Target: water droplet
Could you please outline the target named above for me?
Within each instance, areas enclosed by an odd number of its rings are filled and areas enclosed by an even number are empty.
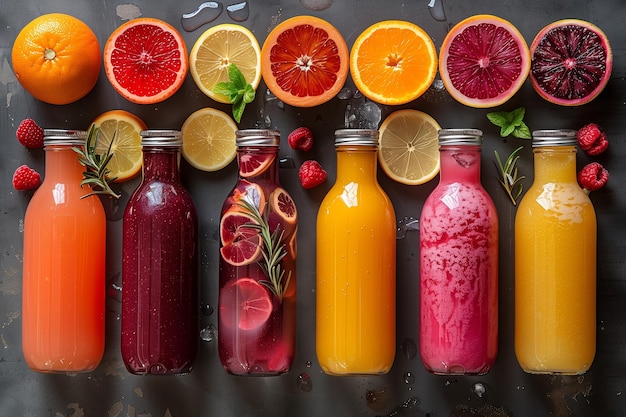
[[[108,287],[107,292],[108,297],[117,301],[121,302],[122,296],[121,273],[117,273],[110,278]]]
[[[337,97],[342,100],[346,100],[350,98],[352,95],[352,91],[349,87],[345,87],[341,89],[342,90],[338,93]]]
[[[403,352],[405,357],[410,360],[414,359],[416,357],[417,353],[417,348],[416,344],[414,340],[410,338],[405,338],[401,346]]]
[[[247,0],[242,2],[227,6],[227,13],[231,19],[237,22],[242,22],[248,19],[250,13],[249,6]]]
[[[334,0],[299,0],[302,5],[302,6],[309,10],[316,11],[320,11],[325,10],[331,7],[334,2]]]
[[[312,380],[310,376],[307,372],[302,372],[304,373],[299,374],[297,378],[297,387],[301,390],[305,392],[311,392],[313,388]]]
[[[291,156],[287,156],[279,159],[279,167],[282,168],[288,169],[292,169],[296,167],[294,160]]]
[[[430,0],[429,5],[428,3],[429,10],[431,17],[437,21],[444,22],[446,21],[446,17],[445,12],[443,6],[442,0]]]
[[[415,383],[416,378],[414,374],[412,372],[408,371],[406,372],[405,372],[403,377],[406,384],[410,385],[414,383]]]
[[[604,321],[600,320],[598,324],[600,325],[598,327],[600,331],[604,331],[605,330]]]
[[[208,304],[203,304],[201,307],[201,311],[203,315],[208,316],[209,316],[214,313],[214,308],[210,305],[207,303]]]
[[[222,12],[224,6],[219,2],[208,1],[210,2],[205,2],[199,5],[197,9],[192,12],[183,14],[181,18],[181,24],[184,30],[188,32],[194,31],[203,25],[211,22],[218,18]]]
[[[207,327],[203,328],[200,332],[200,336],[202,340],[206,342],[210,342],[214,340],[215,339],[217,334],[217,330],[213,324],[209,324]]]
[[[473,385],[472,390],[479,398],[483,398],[482,397],[486,392],[486,387],[480,382],[478,382]]]
[[[408,231],[419,231],[419,220],[412,217],[406,217],[398,221],[396,237],[397,240],[405,238]]]
[[[390,394],[384,389],[379,390],[368,390],[366,393],[366,401],[369,408],[373,410],[378,412],[384,410],[387,406],[390,399]]]
[[[311,368],[312,366],[312,362],[310,361],[306,361],[305,365],[307,369],[308,368]]]

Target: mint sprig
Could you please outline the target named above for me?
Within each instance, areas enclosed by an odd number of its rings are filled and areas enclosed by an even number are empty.
[[[231,63],[228,68],[228,73],[230,81],[217,83],[213,89],[214,93],[223,95],[228,97],[230,103],[233,105],[232,110],[233,117],[238,124],[240,122],[244,111],[245,105],[252,102],[255,97],[255,90],[253,86],[247,82],[243,74],[234,63]]]
[[[505,111],[493,112],[487,113],[487,118],[495,125],[501,128],[500,134],[503,138],[512,134],[514,137],[522,139],[531,139],[531,133],[528,127],[523,120],[525,113],[525,107],[521,107],[509,112]]]

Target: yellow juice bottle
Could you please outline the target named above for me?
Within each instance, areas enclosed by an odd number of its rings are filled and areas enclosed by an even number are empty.
[[[343,129],[336,132],[337,168],[337,180],[322,202],[317,217],[316,263],[317,267],[316,286],[316,351],[318,360],[324,372],[333,375],[384,374],[390,370],[395,356],[396,306],[396,260],[395,215],[391,202],[378,183],[376,177],[378,132],[374,130]]]
[[[515,220],[515,350],[518,361],[523,370],[530,373],[555,374],[580,374],[588,370],[594,358],[596,341],[596,220],[594,208],[587,195],[576,182],[576,131],[533,131],[534,181],[520,203]]]

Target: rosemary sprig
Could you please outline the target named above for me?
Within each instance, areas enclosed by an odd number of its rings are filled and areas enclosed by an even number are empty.
[[[246,226],[259,230],[263,244],[262,250],[263,260],[260,264],[268,280],[259,281],[276,295],[281,303],[289,285],[291,277],[291,272],[285,277],[285,271],[282,267],[281,262],[287,253],[283,240],[284,230],[280,230],[280,225],[271,233],[266,215],[262,215],[256,205],[251,202],[247,196],[237,203],[256,223],[249,222]]]
[[[107,151],[103,154],[98,154],[96,150],[99,137],[99,130],[92,124],[88,133],[84,148],[73,147],[73,149],[79,156],[79,161],[86,169],[83,173],[83,179],[80,186],[89,185],[92,191],[80,198],[85,198],[89,196],[98,194],[109,195],[115,198],[121,197],[110,188],[110,183],[117,179],[108,177],[110,170],[106,167],[114,155],[111,151],[113,140],[109,143]]]
[[[518,177],[518,170],[517,163],[520,157],[518,153],[524,146],[520,146],[509,155],[503,165],[497,150],[494,151],[496,160],[496,169],[498,169],[500,176],[498,180],[507,193],[513,205],[516,205],[518,199],[523,191],[523,186],[522,181],[526,176],[522,176]]]

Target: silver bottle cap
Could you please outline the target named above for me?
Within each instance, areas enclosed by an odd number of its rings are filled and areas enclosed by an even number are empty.
[[[482,140],[483,132],[478,129],[440,129],[438,132],[438,145],[482,145]]]
[[[141,144],[144,146],[178,147],[182,146],[182,134],[179,130],[157,129],[142,130],[140,133],[142,139]]]
[[[378,146],[379,140],[379,131],[372,129],[339,129],[335,131],[335,146],[348,145],[371,146]]]
[[[280,146],[280,133],[278,130],[266,129],[244,129],[236,131],[236,144],[238,147],[249,146]]]
[[[561,146],[575,146],[577,143],[577,131],[572,129],[553,129],[551,130],[536,130],[532,132],[532,147]]]
[[[80,146],[85,145],[85,141],[87,137],[88,133],[82,130],[62,129],[44,129],[44,146],[53,145],[63,145]]]

